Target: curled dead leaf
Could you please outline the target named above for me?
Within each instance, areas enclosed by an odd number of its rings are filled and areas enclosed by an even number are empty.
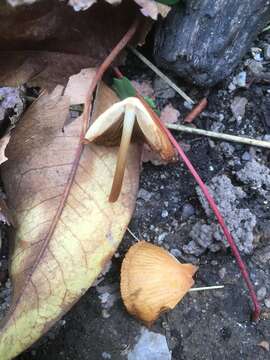
[[[0,360],[11,359],[28,347],[50,328],[80,297],[90,286],[113,254],[122,238],[133,211],[138,187],[140,156],[139,146],[134,143],[127,159],[127,168],[122,192],[118,202],[114,204],[108,203],[112,175],[117,156],[117,149],[91,145],[83,148],[80,140],[82,125],[82,117],[75,119],[62,129],[69,111],[70,97],[62,95],[63,89],[60,85],[50,94],[45,92],[28,109],[14,131],[7,150],[9,161],[4,164],[2,170],[3,180],[11,208],[15,211],[17,227],[14,239],[14,251],[11,258],[11,275],[14,289],[12,303],[9,311],[1,325],[0,334]],[[105,111],[98,106],[99,100],[106,107],[111,106],[117,99],[114,93],[103,84],[98,91],[94,112],[98,116],[98,111]],[[91,73],[89,69],[88,85],[91,81]]]

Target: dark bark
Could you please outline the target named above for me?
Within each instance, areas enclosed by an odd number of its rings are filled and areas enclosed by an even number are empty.
[[[210,86],[214,85],[228,76],[248,50],[252,42],[270,17],[270,4],[269,0],[187,0],[185,5],[175,7],[168,16],[168,17],[159,24],[155,38],[154,56],[158,65],[165,68],[173,70],[178,75],[201,86]]]

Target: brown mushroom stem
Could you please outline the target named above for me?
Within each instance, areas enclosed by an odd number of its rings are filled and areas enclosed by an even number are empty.
[[[135,107],[127,104],[126,108],[125,115],[123,123],[123,127],[121,141],[119,149],[116,168],[113,181],[111,192],[109,197],[109,201],[114,203],[118,199],[122,185],[126,164],[128,149],[130,143],[134,125],[135,121]]]

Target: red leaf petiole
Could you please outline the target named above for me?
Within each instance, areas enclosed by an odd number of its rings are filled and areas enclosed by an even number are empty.
[[[213,198],[209,192],[207,187],[194,167],[186,155],[182,148],[178,143],[170,131],[165,126],[157,115],[145,101],[137,92],[137,97],[142,101],[145,106],[157,123],[164,131],[167,135],[171,142],[174,146],[180,156],[192,175],[200,187],[204,195],[213,211],[224,234],[231,248],[233,254],[236,260],[238,266],[249,291],[254,307],[252,319],[255,321],[259,320],[261,309],[252,282],[251,282],[247,268],[243,260],[242,259],[238,249],[232,236]],[[118,68],[115,72],[118,77],[123,77],[123,75]]]

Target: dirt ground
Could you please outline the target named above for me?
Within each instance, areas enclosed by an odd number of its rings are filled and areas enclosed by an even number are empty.
[[[270,195],[269,150],[256,148],[233,143],[228,144],[198,136],[178,134],[177,138],[183,145],[188,155],[204,180],[211,186],[215,186],[229,204],[228,212],[241,211],[242,217],[232,230],[239,236],[239,242],[243,247],[243,256],[247,264],[263,308],[261,320],[256,324],[250,322],[251,305],[249,296],[233,257],[212,228],[213,220],[208,218],[199,199],[194,181],[181,162],[157,167],[150,163],[145,163],[141,174],[139,195],[135,212],[129,228],[139,237],[165,247],[181,261],[199,265],[195,286],[225,285],[222,290],[189,293],[174,310],[161,316],[150,331],[165,335],[173,360],[255,360],[270,359],[270,353],[266,346],[270,341],[270,216],[269,207]],[[126,251],[136,240],[127,233],[106,274],[100,278],[97,286],[91,288],[66,316],[42,339],[25,353],[17,357],[18,360],[74,360],[127,359],[140,336],[143,325],[126,313],[119,292],[119,277],[121,262]],[[186,84],[169,74],[191,97],[197,100],[207,95],[209,100],[206,116],[201,116],[193,122],[197,127],[270,140],[270,85],[266,81],[255,79],[248,70],[246,60],[253,57],[249,53],[231,77],[213,89],[205,90]],[[130,55],[124,70],[127,76],[140,81],[149,79],[154,87],[156,76],[141,63]],[[169,103],[180,111],[179,123],[189,111],[183,104],[183,100],[176,94],[169,98],[163,95],[156,99],[160,109]],[[246,99],[245,113],[241,119],[233,116],[231,106],[236,97]],[[192,230],[196,225],[200,232],[204,223],[210,233],[211,243],[207,243],[209,232],[198,245],[192,236]],[[0,295],[3,310],[8,299],[10,283],[4,283]],[[247,74],[246,87],[242,87],[232,78],[243,71]],[[267,33],[255,42],[256,46],[270,43]],[[262,60],[264,71],[270,69],[269,61]],[[6,267],[7,259],[2,256],[2,268]],[[252,227],[246,223],[247,218],[254,222]],[[235,190],[235,198],[229,198]],[[132,71],[128,70],[132,62]]]

